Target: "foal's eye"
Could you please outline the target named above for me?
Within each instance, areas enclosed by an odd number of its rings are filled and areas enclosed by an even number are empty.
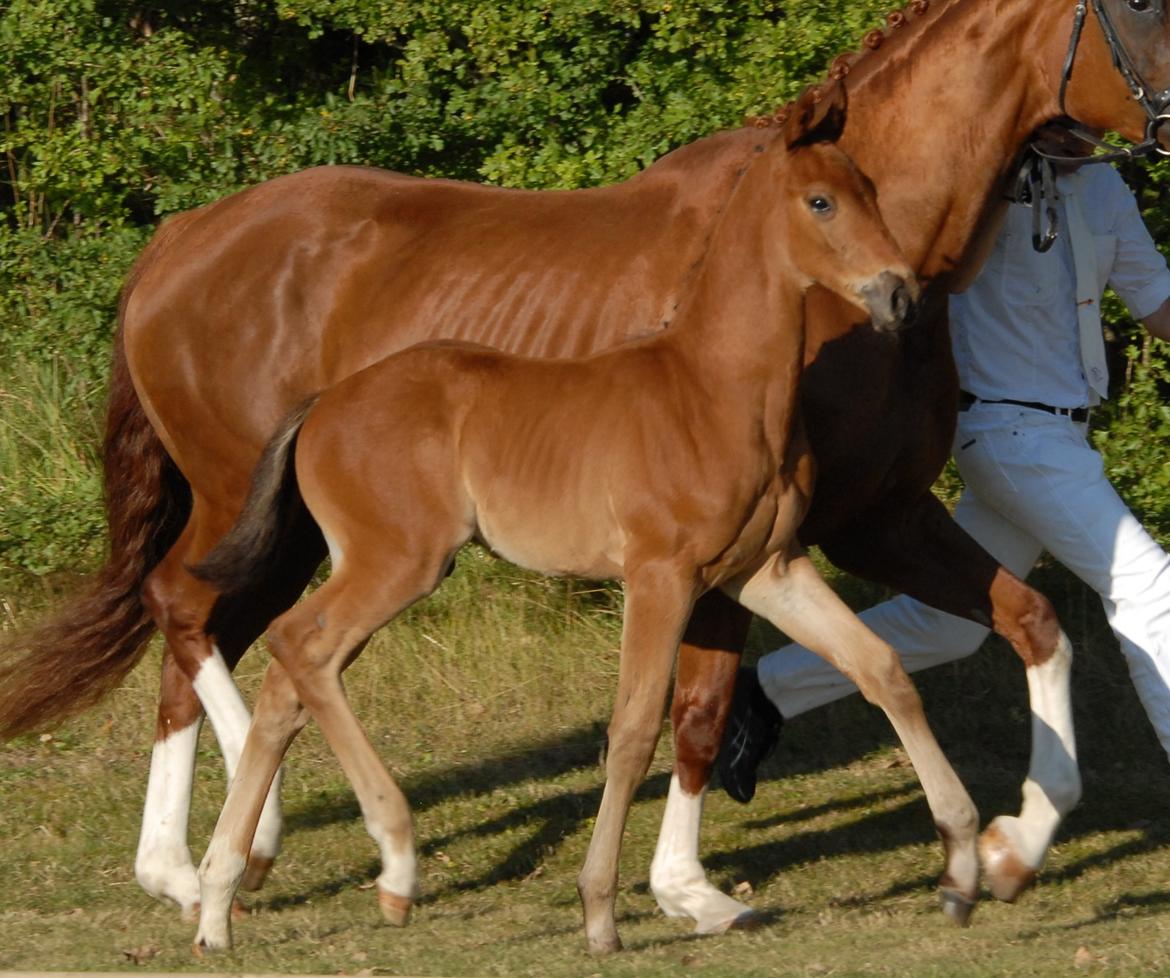
[[[830,214],[836,209],[833,200],[826,196],[817,194],[808,198],[807,203],[811,211],[819,216],[826,216]]]

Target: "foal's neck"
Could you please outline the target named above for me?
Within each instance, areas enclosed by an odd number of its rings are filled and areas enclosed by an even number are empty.
[[[705,387],[734,384],[746,396],[751,396],[753,387],[784,382],[781,367],[793,354],[799,360],[803,342],[803,288],[785,256],[787,249],[782,246],[789,232],[783,209],[783,194],[768,182],[773,171],[767,154],[786,152],[777,134],[764,133],[754,155],[714,227],[700,267],[670,329],[658,336],[662,344],[685,362]]]

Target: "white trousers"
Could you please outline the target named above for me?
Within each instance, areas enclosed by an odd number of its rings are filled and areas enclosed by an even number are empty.
[[[1141,701],[1165,750],[1170,754],[1170,558],[1131,513],[1104,475],[1102,458],[1085,440],[1085,425],[1038,410],[1009,405],[977,403],[960,414],[953,452],[966,486],[955,511],[955,520],[1004,566],[1023,579],[1045,549],[1100,595],[1109,624],[1117,637]],[[962,658],[979,649],[989,629],[931,608],[903,595],[863,612],[860,616],[874,632],[898,651],[908,672]],[[801,646],[790,645],[763,657],[757,666],[762,687],[784,716],[790,717],[857,691],[855,686],[825,661]]]

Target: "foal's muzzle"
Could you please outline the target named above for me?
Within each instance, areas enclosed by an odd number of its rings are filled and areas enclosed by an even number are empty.
[[[918,286],[913,278],[908,279],[894,272],[883,272],[863,286],[860,291],[862,300],[876,329],[883,332],[896,332],[912,325],[917,313]]]

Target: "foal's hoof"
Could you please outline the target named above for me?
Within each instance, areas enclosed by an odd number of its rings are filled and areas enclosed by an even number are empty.
[[[239,887],[246,891],[255,891],[261,889],[274,863],[274,857],[263,857],[251,856],[248,861]]]
[[[378,891],[379,903],[384,920],[389,924],[396,927],[403,927],[408,924],[413,902],[411,898],[401,896],[379,888]]]
[[[960,927],[967,927],[970,923],[970,919],[975,907],[975,901],[965,897],[955,891],[941,890],[940,895],[940,903],[944,914]]]
[[[1033,882],[1037,874],[1036,868],[1030,866],[1020,858],[1015,845],[1001,826],[997,825],[998,818],[980,835],[979,846],[980,859],[988,887],[994,897],[1001,901],[1011,903]]]
[[[606,955],[618,952],[623,949],[622,943],[616,932],[599,937],[587,936],[587,945],[589,953],[596,955]]]

